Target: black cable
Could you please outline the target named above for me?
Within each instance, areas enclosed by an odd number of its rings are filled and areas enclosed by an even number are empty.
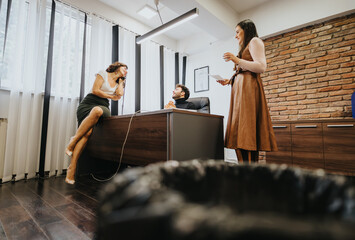
[[[121,157],[120,155],[119,165],[116,171],[110,178],[106,179],[100,179],[96,178],[91,172],[91,176],[97,181],[103,182],[111,180],[118,172],[120,168],[125,145],[127,140],[130,129],[131,124],[132,120],[136,113],[140,112],[140,110],[136,112],[132,115],[132,116],[129,123],[128,129],[126,135],[126,137],[122,146]],[[125,96],[125,91],[124,89],[122,103],[121,115],[123,115],[124,102]],[[125,87],[123,88],[126,88],[126,82],[124,84]]]
[[[158,8],[158,4],[155,4],[159,17],[162,25],[163,25],[162,17],[161,16],[160,12]]]
[[[120,168],[124,151],[124,147],[125,147],[128,136],[130,131],[131,123],[133,119],[133,118],[136,114],[140,112],[140,110],[138,110],[138,111],[133,114],[132,114],[128,127],[125,139],[123,143],[120,157],[119,161],[119,165],[115,173],[110,177],[106,179],[100,179],[96,178],[91,172],[91,176],[97,181],[101,182],[105,182],[110,180],[115,176],[116,176]]]
[[[124,88],[123,97],[122,101],[121,114],[122,115],[123,115],[124,103],[125,98],[126,86],[127,83],[125,79]]]

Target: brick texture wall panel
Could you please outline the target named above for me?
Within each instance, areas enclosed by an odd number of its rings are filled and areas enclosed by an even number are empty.
[[[266,72],[262,74],[262,78],[266,96],[269,106],[272,121],[295,120],[328,119],[348,119],[352,118],[351,95],[355,90],[355,13],[350,15],[334,19],[319,23],[269,38],[264,39],[267,62],[268,66]],[[261,151],[259,160],[265,161],[265,154]]]
[[[309,26],[276,36],[270,38],[264,39],[268,67],[266,72],[262,76],[263,83],[266,91],[266,97],[268,102],[272,120],[322,119],[323,118],[340,118],[344,119],[351,118],[351,95],[355,90],[355,14],[351,14],[346,16]]]

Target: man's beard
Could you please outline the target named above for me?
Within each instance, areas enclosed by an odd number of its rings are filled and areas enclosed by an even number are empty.
[[[174,98],[172,99],[176,100],[181,98],[181,95],[176,95],[171,97]]]

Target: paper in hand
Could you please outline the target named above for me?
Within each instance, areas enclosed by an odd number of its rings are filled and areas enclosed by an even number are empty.
[[[224,78],[219,75],[212,75],[210,74],[208,75],[216,79],[217,80],[224,80]]]

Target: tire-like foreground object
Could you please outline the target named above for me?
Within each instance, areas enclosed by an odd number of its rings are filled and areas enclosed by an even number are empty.
[[[355,186],[351,179],[340,176],[334,176],[326,175],[323,170],[311,171],[288,167],[284,165],[239,165],[225,162],[221,160],[192,160],[183,162],[171,161],[125,170],[106,185],[101,193],[98,214],[97,239],[103,239],[156,240],[161,239],[165,240],[236,239],[258,240],[263,239],[300,239],[304,240],[311,239],[355,239]]]

